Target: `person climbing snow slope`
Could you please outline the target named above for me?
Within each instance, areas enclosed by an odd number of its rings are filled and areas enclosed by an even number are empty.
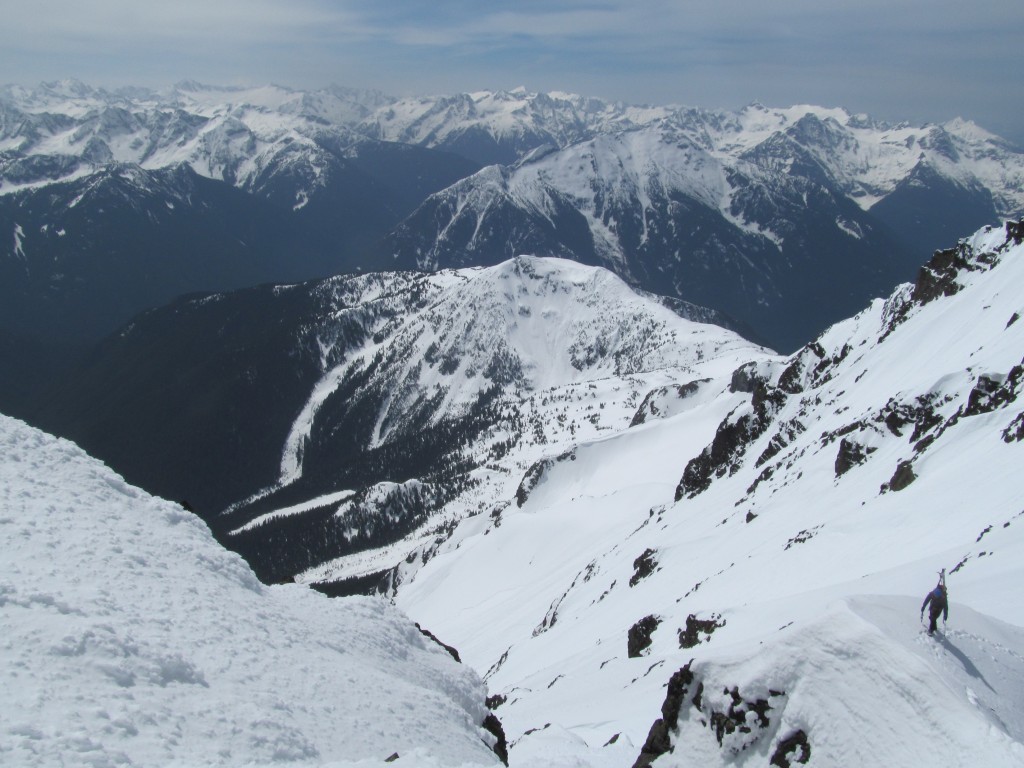
[[[943,579],[939,583],[933,590],[929,592],[921,606],[921,618],[923,622],[925,608],[930,605],[929,614],[930,621],[929,625],[928,634],[931,635],[935,632],[938,618],[942,613],[944,625],[948,617],[948,603],[946,587]]]

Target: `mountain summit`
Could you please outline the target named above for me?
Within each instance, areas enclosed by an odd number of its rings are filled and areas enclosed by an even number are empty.
[[[456,661],[397,610],[376,598],[331,601],[299,585],[264,587],[239,557],[222,549],[199,520],[174,503],[149,496],[67,441],[59,440],[1,415],[0,538],[5,552],[0,587],[4,635],[0,663],[4,692],[0,705],[0,751],[5,765],[317,765],[358,766],[400,755],[404,764],[432,768],[443,765],[499,765],[490,747],[496,740],[483,727],[486,691],[478,675]]]

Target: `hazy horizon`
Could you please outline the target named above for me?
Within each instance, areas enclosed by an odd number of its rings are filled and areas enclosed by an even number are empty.
[[[498,8],[456,0],[402,0],[386,4],[320,0],[224,0],[215,4],[188,0],[172,5],[141,5],[124,0],[98,0],[87,5],[58,0],[6,8],[0,36],[0,82],[28,85],[68,78],[103,87],[134,85],[162,88],[187,79],[217,85],[275,84],[305,90],[336,84],[402,96],[522,87],[539,92],[558,90],[633,104],[668,104],[733,109],[755,102],[771,106],[810,104],[841,107],[888,121],[941,122],[961,116],[1016,142],[1024,143],[1024,115],[1016,95],[1024,91],[1024,65],[1019,51],[1024,5],[1016,0],[983,0],[973,5],[933,0],[924,13],[919,3],[840,0],[827,6],[805,0],[788,0],[770,5],[741,0],[724,7],[689,7],[667,0],[627,3],[617,0],[526,0]]]

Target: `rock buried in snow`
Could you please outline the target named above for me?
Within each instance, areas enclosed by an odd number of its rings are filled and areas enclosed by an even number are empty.
[[[793,763],[807,764],[811,755],[811,748],[806,733],[802,730],[797,730],[778,742],[769,764],[781,768],[790,768]]]

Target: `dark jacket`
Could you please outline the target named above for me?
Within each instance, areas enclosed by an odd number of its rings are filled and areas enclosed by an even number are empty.
[[[928,593],[921,607],[922,614],[930,602],[930,616],[937,618],[941,612],[944,621],[948,620],[948,607],[947,596],[945,588],[938,585],[935,589]]]

